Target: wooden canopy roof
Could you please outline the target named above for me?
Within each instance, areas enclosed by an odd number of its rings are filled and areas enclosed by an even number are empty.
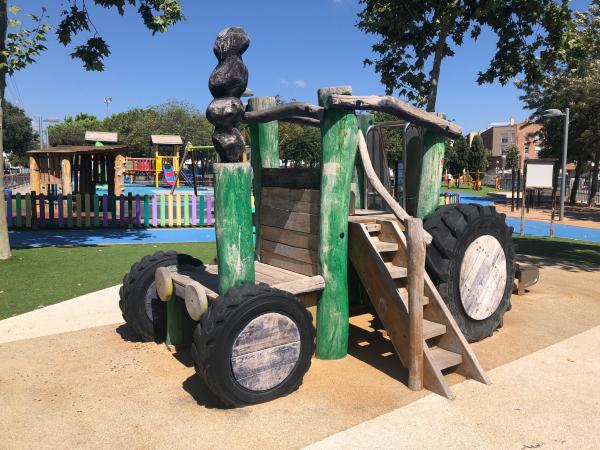
[[[101,154],[124,153],[127,151],[128,147],[124,145],[117,145],[93,146],[90,145],[86,146],[62,146],[50,147],[28,151],[27,154]]]
[[[153,145],[184,145],[181,136],[177,135],[151,135],[151,141]]]
[[[89,131],[88,131],[85,131],[85,142],[94,142],[99,141],[104,143],[115,144],[118,142],[118,133],[114,132]]]

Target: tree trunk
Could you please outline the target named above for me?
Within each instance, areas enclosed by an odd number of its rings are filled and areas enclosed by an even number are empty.
[[[0,260],[5,260],[10,258],[11,254],[6,216],[7,209],[4,194],[4,168],[3,145],[3,117],[4,97],[6,82],[6,68],[2,67],[0,70]],[[6,57],[2,55],[5,49],[5,44],[7,28],[7,0],[0,0],[0,62],[3,63],[6,61]]]
[[[583,169],[584,161],[579,160],[576,166],[573,185],[571,191],[569,202],[570,207],[576,205],[576,200],[581,174]]]
[[[590,190],[590,194],[588,204],[588,206],[592,207],[596,206],[596,202],[595,198],[598,191],[598,177],[600,170],[600,150],[595,152],[594,163],[594,167],[592,173],[592,181]]]
[[[435,111],[441,64],[443,57],[451,21],[449,16],[442,19],[442,27],[440,30],[434,56],[432,68],[429,75],[429,80],[430,84],[429,88],[426,111],[431,112]]]

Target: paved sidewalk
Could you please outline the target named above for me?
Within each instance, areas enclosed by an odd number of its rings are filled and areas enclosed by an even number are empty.
[[[123,321],[118,305],[119,285],[91,293],[0,321],[0,344],[4,343],[74,331],[105,325],[120,323]]]
[[[471,380],[452,387],[457,398],[451,402],[437,395],[430,395],[406,406],[329,437],[309,447],[313,449],[360,449],[364,448],[383,449],[448,448],[505,449],[547,448],[600,449],[600,386],[597,382],[600,376],[600,326],[488,372],[493,384],[489,387]]]

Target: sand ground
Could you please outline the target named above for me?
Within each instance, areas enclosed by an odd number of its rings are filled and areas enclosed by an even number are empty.
[[[420,411],[422,403],[412,403],[420,399],[438,412],[440,421],[448,414],[458,420],[468,407],[498,402],[496,384],[507,393],[511,392],[511,384],[531,381],[529,395],[536,395],[536,385],[545,385],[545,378],[553,377],[552,388],[560,390],[561,384],[589,396],[591,402],[600,405],[598,390],[592,388],[598,376],[583,370],[573,388],[572,373],[553,366],[542,357],[535,359],[513,379],[501,371],[497,380],[491,371],[493,387],[476,386],[470,381],[454,387],[460,400],[451,402],[424,391],[416,393],[406,388],[406,373],[393,352],[391,344],[369,328],[369,314],[352,319],[349,357],[336,361],[314,360],[299,390],[289,396],[266,404],[231,410],[224,410],[195,373],[186,350],[171,354],[163,345],[136,342],[127,327],[120,322],[56,334],[49,325],[44,335],[28,338],[25,333],[9,342],[0,343],[0,447],[10,448],[128,447],[133,448],[241,448],[299,448],[335,434],[410,404],[414,415]],[[473,346],[484,368],[491,370],[553,345],[600,325],[600,270],[548,265],[541,269],[541,280],[525,297],[513,296],[513,308],[505,317],[504,327],[488,339]],[[101,297],[107,308],[114,308],[117,300],[114,293],[107,292]],[[573,393],[556,391],[556,398],[569,399]],[[449,375],[452,384],[463,382],[462,376]],[[438,432],[447,432],[454,427],[449,420]],[[6,328],[0,328],[0,342],[6,334]],[[573,420],[565,410],[564,421]],[[394,429],[399,434],[404,433],[398,424]],[[499,431],[505,427],[495,419]],[[535,445],[537,441],[527,442],[522,445]],[[482,416],[478,420],[486,422],[489,418]]]

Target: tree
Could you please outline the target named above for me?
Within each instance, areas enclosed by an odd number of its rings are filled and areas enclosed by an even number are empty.
[[[15,18],[9,18],[9,13],[13,16],[17,16],[21,10],[15,6],[8,7],[7,0],[0,0],[0,123],[4,123],[2,115],[6,84],[6,77],[34,62],[36,57],[45,50],[46,34],[50,30],[49,19],[44,6],[40,15],[29,15],[32,28],[23,26],[23,22]],[[72,43],[73,37],[85,32],[93,34],[85,43],[76,46],[71,53],[72,58],[81,60],[86,70],[100,71],[104,69],[104,59],[110,55],[110,48],[95,28],[91,19],[89,5],[84,1],[66,0],[56,32],[58,41],[66,47]],[[126,5],[135,6],[144,24],[153,33],[164,32],[174,24],[184,19],[180,0],[93,0],[88,2],[105,9],[115,9],[119,15],[124,15]],[[4,196],[0,195],[0,260],[9,259],[11,255],[6,218],[6,207]],[[3,158],[0,158],[0,175],[4,174]],[[0,193],[4,192],[3,176],[0,177]],[[0,136],[0,147],[2,146],[4,136]],[[8,32],[9,27],[17,30]],[[0,128],[0,134],[4,133]],[[0,148],[0,154],[4,151]]]
[[[66,117],[62,124],[55,125],[48,127],[48,135],[50,146],[67,145],[85,145],[85,131],[106,131],[101,122],[95,116],[84,113],[80,113],[73,117]]]
[[[446,169],[456,178],[457,187],[460,187],[460,177],[462,173],[468,166],[468,161],[469,147],[465,138],[462,136],[455,140],[449,148],[447,148],[445,159]]]
[[[3,147],[8,156],[10,163],[16,166],[28,166],[28,160],[26,156],[26,152],[32,149],[37,138],[37,134],[33,131],[30,118],[26,116],[25,112],[21,109],[6,101],[5,100],[4,107],[3,123],[2,127],[4,131],[3,136]]]
[[[191,142],[195,145],[212,145],[211,137],[213,128],[204,115],[193,106],[182,102],[170,101],[163,104],[146,108],[137,108],[111,115],[102,122],[103,129],[119,133],[119,139],[121,143],[127,145],[133,153],[145,156],[151,156],[150,139],[151,134],[161,134],[180,135],[184,143]]]
[[[510,146],[506,151],[506,167],[514,171],[520,168],[520,152],[516,146]]]
[[[473,138],[468,154],[468,159],[467,163],[469,172],[478,172],[476,171],[485,172],[489,165],[489,157],[490,151],[484,147],[483,140],[479,134]]]
[[[575,180],[570,198],[570,202],[574,205],[580,177],[590,161],[595,162],[594,169],[596,173],[592,175],[592,183],[588,204],[593,205],[598,186],[597,168],[600,162],[600,122],[596,119],[600,114],[600,0],[594,0],[586,12],[576,12],[562,49],[563,59],[561,63],[547,69],[544,78],[535,82],[521,81],[516,85],[524,91],[521,99],[527,108],[534,111],[533,118],[537,118],[544,126],[542,134],[544,146],[541,156],[560,158],[562,153],[563,121],[555,118],[544,119],[541,114],[545,109],[570,107],[571,120],[569,131],[568,161],[576,162]]]
[[[477,80],[479,84],[492,82],[497,80],[504,85],[512,78],[522,73],[529,82],[540,79],[546,67],[560,57],[559,53],[570,14],[567,0],[532,0],[520,2],[509,0],[488,0],[484,1],[464,0],[437,1],[405,0],[359,0],[365,8],[359,13],[357,25],[362,31],[376,35],[381,39],[371,48],[378,56],[376,60],[366,59],[365,64],[374,66],[389,95],[395,91],[419,105],[426,105],[427,111],[435,111],[442,60],[455,54],[451,46],[460,47],[468,32],[471,39],[477,39],[483,27],[490,28],[497,36],[496,51],[487,69],[479,72]]]

